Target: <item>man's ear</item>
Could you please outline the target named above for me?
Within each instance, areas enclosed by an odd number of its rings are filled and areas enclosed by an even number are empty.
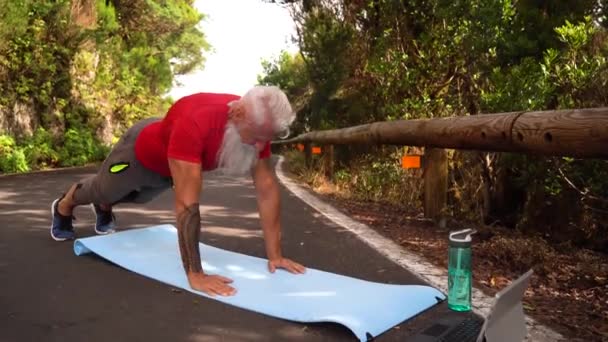
[[[228,102],[229,110],[229,118],[232,119],[236,121],[240,121],[244,118],[246,113],[244,104],[242,102],[238,101],[233,101],[229,103]]]

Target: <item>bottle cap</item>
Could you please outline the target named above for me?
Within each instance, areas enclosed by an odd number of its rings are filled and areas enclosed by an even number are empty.
[[[462,230],[456,231],[449,234],[450,245],[456,247],[469,247],[471,244],[472,238],[471,236],[476,233],[476,230],[472,229],[464,229]]]

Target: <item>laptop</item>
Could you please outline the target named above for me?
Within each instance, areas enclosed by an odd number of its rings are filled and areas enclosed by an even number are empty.
[[[530,270],[495,295],[494,303],[487,317],[482,320],[472,314],[451,314],[439,320],[407,341],[420,342],[522,342],[526,335],[526,328],[522,300],[532,274],[534,270]]]

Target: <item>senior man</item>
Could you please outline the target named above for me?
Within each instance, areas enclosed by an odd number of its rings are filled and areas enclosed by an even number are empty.
[[[206,274],[202,268],[199,247],[200,221],[199,200],[202,189],[203,172],[218,169],[229,175],[242,175],[250,172],[254,181],[261,224],[264,234],[269,271],[273,272],[279,267],[296,274],[305,273],[305,267],[283,256],[281,248],[280,203],[279,187],[269,161],[271,140],[278,135],[284,135],[296,117],[285,94],[278,87],[255,86],[242,97],[229,94],[199,93],[182,98],[173,104],[164,118],[151,118],[140,121],[130,128],[113,148],[96,175],[75,184],[64,194],[53,202],[51,208],[52,218],[51,235],[56,241],[74,240],[73,211],[76,206],[90,204],[96,216],[95,230],[98,235],[114,232],[116,223],[111,207],[119,203],[146,203],[167,189],[173,188],[175,193],[175,213],[181,259],[190,285],[194,289],[212,295],[231,296],[237,292],[230,284],[232,280],[223,276]]]

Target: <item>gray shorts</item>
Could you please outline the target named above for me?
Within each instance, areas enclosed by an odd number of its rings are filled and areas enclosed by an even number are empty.
[[[146,168],[138,161],[135,155],[135,141],[142,129],[151,123],[160,120],[160,118],[150,118],[138,122],[126,131],[111,151],[101,166],[96,175],[79,182],[73,197],[75,204],[82,205],[91,203],[100,204],[135,203],[146,203],[172,187],[172,181],[170,177],[165,177]]]

